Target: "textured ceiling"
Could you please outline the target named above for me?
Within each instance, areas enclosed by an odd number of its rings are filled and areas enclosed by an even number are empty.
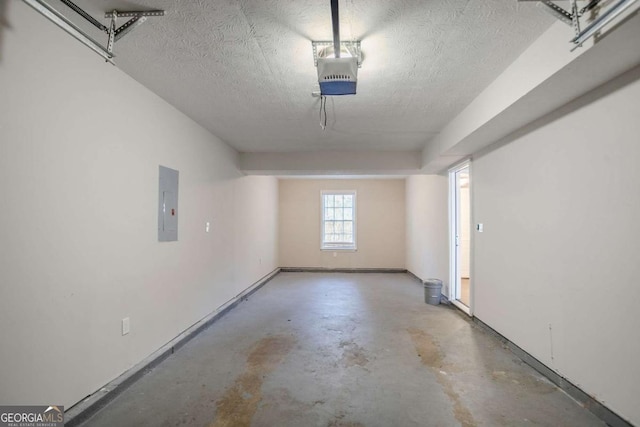
[[[361,39],[365,59],[358,76],[358,95],[327,98],[328,128],[323,131],[319,125],[319,99],[310,95],[318,88],[310,41],[332,39],[330,1],[244,0],[140,0],[135,2],[112,0],[76,0],[79,5],[96,17],[111,9],[165,9],[167,16],[148,19],[146,23],[115,44],[117,66],[238,150],[248,152],[336,150],[419,150],[492,81],[536,38],[555,21],[528,2],[519,3],[515,0],[341,0],[340,5],[342,39]],[[60,5],[76,23],[82,20]]]

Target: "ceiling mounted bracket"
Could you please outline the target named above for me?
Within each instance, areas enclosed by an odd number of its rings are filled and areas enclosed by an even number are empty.
[[[106,33],[108,37],[106,48],[88,35],[60,12],[55,9],[43,0],[22,0],[27,4],[62,29],[95,52],[101,56],[108,62],[113,63],[114,54],[113,49],[114,43],[146,21],[148,16],[164,16],[164,10],[138,11],[113,11],[105,14],[105,18],[111,18],[108,28],[70,0],[59,0],[64,4],[83,18],[99,30]],[[116,26],[117,17],[129,17],[130,19],[119,27]]]
[[[318,66],[318,59],[324,57],[328,54],[334,55],[334,41],[312,41],[314,61],[314,66]],[[363,57],[361,49],[361,41],[341,41],[340,44],[342,52],[348,52],[353,57],[357,58],[358,68],[361,68]]]
[[[575,36],[571,41],[574,45],[572,51],[582,46],[585,41],[599,32],[604,26],[608,24],[621,14],[638,0],[620,0],[615,4],[604,11],[601,15],[596,18],[584,29],[580,29],[580,18],[586,13],[594,9],[601,4],[601,0],[590,0],[583,8],[578,9],[576,0],[571,0],[571,13],[550,0],[518,0],[519,2],[536,1],[539,6],[561,21],[573,27],[575,32]]]
[[[572,13],[568,12],[563,8],[548,0],[545,0],[538,3],[538,5],[544,7],[545,12],[546,11],[556,18],[568,25],[573,25],[573,17]]]
[[[580,32],[572,41],[575,45],[572,51],[579,47],[588,39],[593,36],[598,32],[606,25],[608,24],[619,16],[638,0],[621,0],[609,8],[601,15]]]
[[[536,1],[538,6],[542,7],[553,16],[563,22],[574,27],[576,25],[576,21],[580,18],[587,12],[595,8],[602,0],[591,0],[587,5],[580,9],[578,9],[576,0],[571,0],[571,11],[567,11],[563,7],[559,6],[550,0],[517,0],[520,1]]]
[[[164,10],[140,11],[130,11],[126,12],[113,10],[111,13],[105,13],[105,18],[111,18],[113,25],[118,17],[130,17],[130,19],[115,30],[115,41],[117,41],[121,38],[146,21],[148,17],[164,16]]]

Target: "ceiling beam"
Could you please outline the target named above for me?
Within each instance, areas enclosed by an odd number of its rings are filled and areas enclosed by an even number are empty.
[[[247,175],[271,175],[275,176],[296,175],[407,175],[421,173],[421,155],[420,151],[410,152],[403,151],[387,152],[363,151],[346,152],[340,151],[319,151],[315,152],[283,152],[239,153],[239,168]]]
[[[572,52],[562,42],[570,29],[559,21],[539,38],[491,84],[458,115],[444,127],[440,134],[427,143],[423,152],[423,173],[441,173],[462,158],[467,158],[495,143],[500,143],[527,125],[553,112],[566,104],[629,70],[640,65],[640,51],[637,47],[637,42],[640,38],[640,7],[624,14],[624,19],[600,34],[598,38],[586,41],[583,48]]]

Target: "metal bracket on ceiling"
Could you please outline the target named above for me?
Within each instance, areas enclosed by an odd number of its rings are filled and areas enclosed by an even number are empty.
[[[588,26],[583,29],[580,28],[580,18],[586,13],[593,10],[600,5],[601,0],[591,0],[582,8],[578,9],[576,0],[571,0],[571,12],[568,11],[549,0],[517,0],[522,2],[527,1],[536,1],[539,6],[561,21],[573,27],[575,32],[575,36],[571,41],[574,45],[572,51],[582,46],[585,41],[600,31],[604,26],[608,24],[630,7],[630,6],[638,0],[620,0],[615,4],[607,9],[599,16],[592,21]]]
[[[575,25],[575,21],[589,11],[595,8],[599,4],[601,0],[591,0],[587,5],[578,10],[576,0],[572,0],[571,4],[572,8],[571,12],[568,11],[549,0],[538,1],[538,5],[543,7],[545,11],[549,12],[553,16],[565,23],[569,25]],[[531,1],[529,0],[518,0],[521,1]]]
[[[45,17],[104,58],[108,62],[112,63],[115,56],[113,52],[114,43],[140,25],[145,22],[148,16],[164,16],[164,10],[138,11],[128,11],[124,12],[115,10],[105,14],[105,18],[111,18],[108,28],[70,0],[59,0],[99,30],[106,33],[108,37],[106,47],[104,47],[88,35],[76,25],[54,8],[43,0],[22,0]],[[119,27],[116,26],[117,17],[130,17],[130,19]]]
[[[318,58],[324,57],[328,54],[333,55],[334,47],[334,41],[312,41],[314,64],[317,68],[318,62]],[[361,41],[341,41],[340,43],[342,52],[347,51],[352,57],[356,57],[358,61],[358,67],[361,68],[363,57],[361,49]]]

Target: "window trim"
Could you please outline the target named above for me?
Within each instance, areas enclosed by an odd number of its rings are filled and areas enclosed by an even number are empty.
[[[357,194],[356,190],[321,190],[320,199],[320,249],[323,251],[357,251]],[[324,242],[325,228],[325,221],[324,217],[325,207],[325,195],[353,195],[353,244],[327,243]]]

